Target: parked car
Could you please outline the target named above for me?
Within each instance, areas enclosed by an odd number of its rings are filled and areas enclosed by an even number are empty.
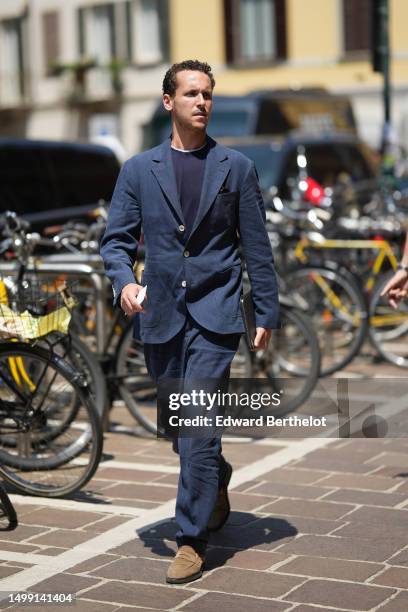
[[[0,212],[11,209],[31,222],[33,229],[40,230],[46,225],[62,223],[70,219],[80,219],[101,200],[110,201],[120,169],[120,164],[113,151],[105,146],[52,141],[0,138]]]
[[[297,91],[287,90],[259,91],[240,96],[214,96],[213,108],[208,130],[209,134],[216,139],[220,137],[241,137],[260,134],[279,135],[285,134],[293,130],[303,130],[324,132],[346,130],[353,134],[357,133],[356,123],[348,96],[335,95],[322,88],[310,88]],[[170,114],[164,108],[160,100],[150,121],[144,127],[143,149],[147,149],[161,143],[171,132]]]
[[[341,133],[332,133],[324,135],[312,135],[296,131],[284,138],[255,137],[244,139],[220,139],[220,142],[241,152],[254,161],[259,177],[260,185],[268,200],[268,194],[274,194],[285,200],[290,200],[297,185],[300,172],[310,177],[323,187],[333,187],[341,183],[354,184],[357,189],[357,200],[362,205],[369,201],[378,178],[378,170],[374,155],[366,145],[353,135]],[[300,168],[298,156],[301,150],[304,160]]]

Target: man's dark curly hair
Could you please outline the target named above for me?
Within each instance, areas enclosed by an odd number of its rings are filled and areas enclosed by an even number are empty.
[[[177,84],[176,76],[178,72],[185,70],[191,70],[203,72],[205,74],[210,78],[212,89],[215,87],[215,81],[211,71],[211,67],[208,63],[197,60],[187,60],[173,64],[167,71],[164,77],[162,86],[163,94],[167,94],[172,97],[175,95]]]

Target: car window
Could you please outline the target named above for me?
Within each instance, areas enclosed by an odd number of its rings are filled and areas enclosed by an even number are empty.
[[[345,170],[344,162],[337,147],[332,145],[307,145],[306,150],[307,170],[309,175],[325,187],[335,185],[337,181],[339,174]]]
[[[305,169],[308,175],[325,187],[335,186],[349,180],[355,183],[373,179],[375,174],[373,169],[360,150],[358,146],[350,143],[332,142],[334,143],[310,143],[305,145],[305,152],[307,165]],[[297,164],[298,151],[295,146],[288,155],[279,185],[279,191],[282,197],[290,199],[292,188],[296,187],[300,169]]]
[[[114,155],[108,151],[87,149],[74,146],[47,146],[42,143],[38,145],[25,142],[24,144],[0,144],[0,211],[13,210],[18,214],[36,213],[54,209],[96,203],[101,199],[110,200],[119,171],[119,165]]]
[[[8,145],[0,147],[0,211],[12,210],[19,214],[36,211],[42,211],[53,207],[53,203],[56,195],[55,190],[46,167],[43,149],[39,149],[28,146]]]
[[[360,150],[355,146],[348,144],[338,144],[337,149],[342,158],[345,169],[352,179],[354,181],[361,181],[373,177],[373,172]]]
[[[250,108],[224,108],[217,108],[217,101],[215,103],[208,126],[208,134],[214,138],[223,137],[245,136],[253,132],[251,127],[252,116]],[[150,123],[146,124],[143,129],[143,148],[146,149],[158,145],[171,135],[171,119],[170,114],[160,114],[154,116]]]
[[[239,109],[221,110],[213,109],[208,127],[209,134],[215,138],[222,136],[242,136],[250,134],[250,124],[251,116],[249,111],[244,109]]]
[[[231,146],[242,153],[254,162],[258,174],[260,186],[262,190],[266,190],[276,184],[282,159],[282,152],[280,147],[269,144],[261,145],[247,144],[249,145],[243,145]]]
[[[305,146],[305,152],[307,164],[306,171],[308,175],[325,187],[334,185],[340,173],[344,171],[344,163],[335,146],[323,144],[310,144]],[[282,197],[286,199],[291,197],[291,189],[295,186],[300,169],[297,164],[298,149],[295,147],[288,154],[279,185],[279,191]]]
[[[68,147],[61,147],[47,150],[46,157],[49,175],[51,176],[55,186],[56,199],[54,206],[59,207],[77,206],[94,203],[101,199],[109,201],[112,195],[119,169],[118,163],[113,155],[103,151],[99,152]]]
[[[294,129],[312,132],[324,132],[336,130],[348,130],[357,131],[350,103],[347,99],[332,97],[291,96],[272,99],[265,99],[260,102],[258,122],[256,130],[257,134],[282,134]]]

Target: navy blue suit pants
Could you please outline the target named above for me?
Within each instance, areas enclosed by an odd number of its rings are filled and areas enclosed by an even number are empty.
[[[219,485],[222,479],[226,464],[222,453],[221,434],[217,433],[213,436],[207,434],[203,437],[178,437],[173,444],[174,449],[180,456],[180,470],[176,506],[176,521],[179,527],[176,537],[177,545],[189,544],[200,553],[205,553],[208,537],[207,525],[218,495]],[[241,334],[218,334],[202,328],[189,315],[183,329],[169,341],[161,344],[144,343],[146,363],[150,375],[157,381],[161,379],[183,379],[188,385],[188,381],[206,379],[207,391],[209,379],[214,392],[218,387],[226,390],[230,373],[230,366],[238,347]]]

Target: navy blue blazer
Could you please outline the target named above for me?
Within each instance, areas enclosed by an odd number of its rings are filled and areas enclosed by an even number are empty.
[[[201,197],[196,218],[190,234],[186,237],[185,224],[178,196],[171,156],[171,139],[156,147],[132,157],[122,167],[111,202],[106,229],[101,244],[101,253],[107,274],[113,285],[115,303],[126,284],[135,282],[133,268],[142,227],[145,241],[145,266],[141,283],[147,286],[146,312],[139,315],[142,340],[149,343],[164,343],[180,331],[184,324],[187,312],[205,329],[223,334],[244,332],[244,328],[240,310],[240,297],[242,289],[242,272],[238,246],[242,245],[253,294],[257,326],[276,328],[278,320],[278,292],[272,252],[265,225],[264,205],[253,162],[237,151],[224,147],[208,137],[209,149],[205,170]]]

